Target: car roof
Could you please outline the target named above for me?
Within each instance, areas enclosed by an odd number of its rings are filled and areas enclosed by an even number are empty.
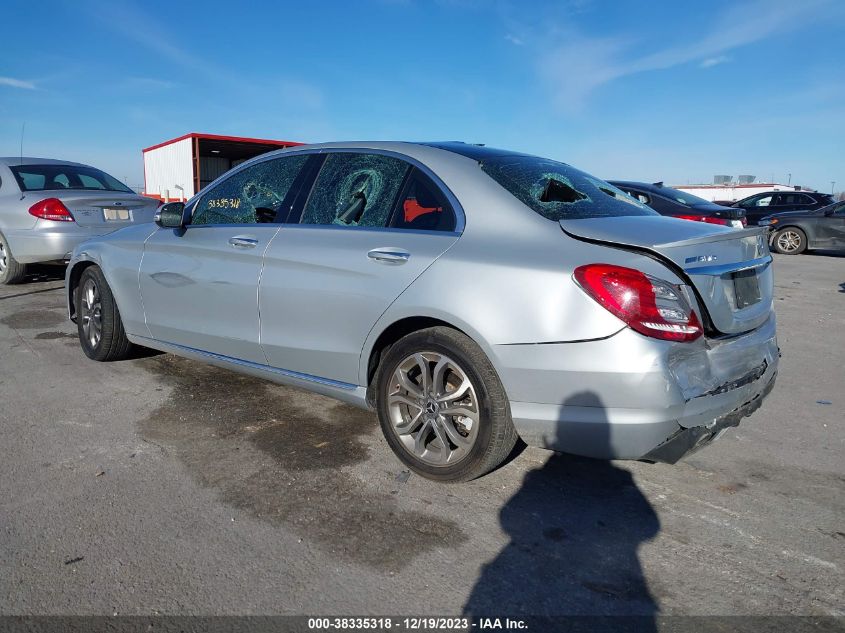
[[[652,183],[632,181],[608,180],[609,183],[618,187],[628,187],[655,192],[659,192],[667,187],[658,186]]]
[[[69,165],[86,167],[90,167],[84,164],[66,160],[32,157],[25,157],[17,156],[15,157],[0,157],[0,163],[9,167],[12,167],[22,165]]]
[[[534,155],[515,151],[489,147],[482,144],[474,144],[457,141],[448,141],[444,142],[421,142],[416,144],[432,147],[452,152],[476,160],[481,161],[487,158],[506,156],[537,157]]]
[[[433,142],[411,141],[341,141],[299,145],[274,151],[270,154],[280,154],[319,149],[325,150],[340,149],[381,150],[394,151],[412,156],[423,154],[431,154],[430,149],[444,151],[477,161],[496,156],[512,156],[535,157],[534,155],[457,141]]]

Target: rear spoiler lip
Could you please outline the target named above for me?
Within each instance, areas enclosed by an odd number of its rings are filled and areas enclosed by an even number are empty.
[[[756,235],[765,235],[768,231],[768,227],[761,227],[757,226],[740,229],[735,229],[734,231],[687,239],[648,246],[643,246],[643,248],[672,248],[684,246],[690,246],[698,244],[702,244],[735,239],[738,237],[737,232],[742,231],[742,237],[748,237]],[[639,246],[633,244],[630,246]],[[571,234],[567,230],[567,234]]]

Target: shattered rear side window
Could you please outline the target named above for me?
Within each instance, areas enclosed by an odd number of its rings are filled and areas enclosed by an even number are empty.
[[[379,227],[385,227],[404,178],[410,166],[403,161],[393,157],[375,154],[355,153],[333,153],[328,156],[315,183],[311,196],[305,207],[301,223],[306,224]]]
[[[537,157],[504,155],[485,159],[481,163],[482,170],[522,202],[541,215],[552,220],[641,215],[657,215],[654,211],[610,184],[588,175],[563,163]]]

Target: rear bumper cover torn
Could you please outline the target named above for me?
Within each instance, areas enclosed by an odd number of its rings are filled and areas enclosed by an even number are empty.
[[[678,427],[677,432],[660,445],[642,457],[642,461],[667,463],[672,464],[704,447],[716,439],[728,428],[739,426],[741,420],[751,415],[761,406],[764,399],[773,389],[776,378],[776,373],[770,379],[763,391],[737,409],[715,420],[712,424],[687,428]],[[765,365],[761,373],[751,380],[759,379],[765,371]]]

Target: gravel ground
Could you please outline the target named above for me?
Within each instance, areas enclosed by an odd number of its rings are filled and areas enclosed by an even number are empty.
[[[526,614],[778,614],[845,615],[845,309],[845,257],[819,253],[796,257],[776,256],[777,309],[783,358],[777,387],[761,409],[714,445],[674,466],[592,461],[526,448],[498,471],[470,484],[443,486],[407,474],[382,440],[375,416],[323,398],[166,355],[152,354],[121,363],[97,364],[85,358],[64,312],[61,270],[40,269],[28,284],[0,288],[0,614],[459,614],[463,612]]]

